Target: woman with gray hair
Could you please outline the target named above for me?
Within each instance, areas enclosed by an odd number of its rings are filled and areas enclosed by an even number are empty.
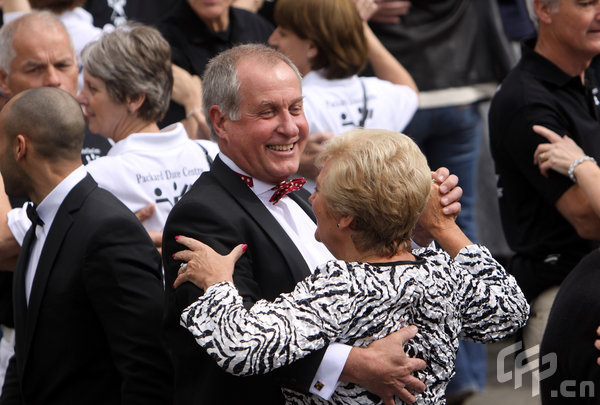
[[[318,160],[322,168],[317,180],[317,189],[310,198],[317,221],[316,239],[323,242],[337,260],[318,266],[314,273],[296,286],[293,292],[281,295],[272,302],[259,301],[249,310],[245,309],[232,278],[235,261],[244,253],[250,255],[261,246],[238,245],[228,256],[221,256],[199,241],[183,236],[176,237],[177,241],[189,248],[175,254],[174,259],[183,261],[174,287],[190,280],[206,292],[182,313],[181,323],[227,372],[240,375],[261,374],[290,363],[334,341],[363,347],[407,325],[417,325],[418,331],[415,338],[406,343],[406,353],[411,357],[423,358],[428,366],[416,375],[427,387],[424,393],[416,396],[418,404],[443,404],[446,385],[452,375],[459,337],[481,342],[491,342],[505,338],[524,325],[529,309],[524,296],[515,281],[493,258],[485,247],[472,244],[450,217],[441,214],[439,187],[431,184],[431,174],[425,158],[413,141],[405,135],[386,130],[355,130],[331,140]],[[329,400],[333,403],[379,403],[380,399],[355,384],[341,382]],[[428,229],[447,252],[426,248],[412,251],[410,239],[418,219]],[[288,403],[326,403],[321,398],[283,389]]]
[[[142,224],[150,231],[162,231],[167,216],[173,206],[203,171],[207,170],[218,148],[211,141],[194,141],[189,138],[182,124],[177,123],[160,130],[157,123],[164,115],[168,107],[173,85],[173,78],[170,55],[170,46],[155,28],[139,24],[127,24],[91,43],[84,48],[82,55],[84,70],[84,86],[78,97],[90,129],[114,142],[107,156],[90,162],[86,167],[100,186],[109,190],[135,212],[153,203],[155,207],[154,214]]]

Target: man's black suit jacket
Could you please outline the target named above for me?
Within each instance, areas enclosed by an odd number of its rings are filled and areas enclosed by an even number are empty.
[[[112,194],[99,188],[89,174],[73,188],[62,203],[51,226],[41,253],[28,304],[25,295],[25,271],[28,252],[22,251],[15,272],[13,291],[16,338],[16,353],[10,362],[0,404],[167,404],[172,402],[172,369],[160,330],[163,313],[163,296],[159,255],[137,218]]]
[[[246,307],[251,307],[259,298],[271,300],[282,293],[291,291],[299,281],[309,275],[310,271],[302,256],[286,233],[247,185],[217,157],[210,171],[204,173],[174,207],[167,219],[163,235],[163,260],[165,268],[167,317],[166,322],[169,345],[174,359],[176,400],[177,405],[218,404],[275,404],[284,403],[279,387],[283,385],[296,390],[307,391],[325,351],[318,352],[274,373],[256,377],[234,377],[221,370],[217,365],[195,341],[189,332],[178,324],[182,311],[202,294],[202,290],[187,282],[175,290],[172,288],[180,263],[172,258],[173,253],[183,249],[175,240],[175,236],[183,235],[195,238],[208,244],[221,253],[227,253],[239,243],[248,243],[248,250],[236,264],[233,281],[243,297]],[[310,204],[301,198],[297,192],[289,195],[314,219]]]

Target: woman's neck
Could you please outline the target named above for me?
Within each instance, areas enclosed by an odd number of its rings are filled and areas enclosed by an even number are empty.
[[[415,261],[416,259],[414,255],[410,251],[402,250],[391,256],[383,256],[367,252],[364,252],[364,254],[358,256],[358,258],[354,260],[360,262],[377,263],[381,263],[403,261]]]
[[[157,124],[152,122],[152,124],[144,121],[136,120],[131,122],[130,122],[125,125],[117,131],[115,133],[112,138],[115,143],[120,141],[126,138],[130,135],[134,133],[148,133],[161,132]]]

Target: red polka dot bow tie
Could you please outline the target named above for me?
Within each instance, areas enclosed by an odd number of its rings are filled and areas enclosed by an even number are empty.
[[[253,181],[252,177],[239,173],[235,172],[244,182],[244,183],[250,187],[253,187]]]
[[[303,187],[306,182],[305,178],[297,178],[281,182],[279,185],[273,188],[274,192],[272,196],[268,202],[275,204],[282,198],[287,194],[294,191],[299,190]]]

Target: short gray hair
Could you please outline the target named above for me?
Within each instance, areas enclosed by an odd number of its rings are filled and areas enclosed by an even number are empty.
[[[210,127],[212,137],[217,138],[209,115],[210,108],[214,105],[218,106],[221,113],[235,121],[241,118],[240,112],[241,98],[239,91],[240,83],[237,74],[237,68],[241,60],[245,59],[254,58],[264,64],[274,65],[280,62],[286,63],[295,73],[301,86],[302,77],[296,66],[292,63],[290,59],[277,50],[261,44],[244,44],[232,48],[221,53],[210,60],[208,64],[202,79],[203,91],[203,104],[204,112]]]
[[[112,32],[103,34],[98,40],[89,44],[83,49],[81,57],[83,65],[88,73],[102,80],[106,86],[108,94],[112,100],[118,103],[123,103],[138,96],[145,95],[145,100],[137,113],[139,117],[148,122],[156,122],[163,118],[169,106],[173,84],[173,78],[171,62],[171,50],[169,44],[156,29],[139,23],[127,23]]]
[[[541,2],[547,4],[551,6],[555,9],[557,8],[560,2],[560,0],[538,0]]]
[[[560,2],[562,0],[539,0],[539,2],[546,4],[550,6],[553,12],[554,12],[558,11]],[[533,0],[527,0],[530,1],[533,3]]]
[[[44,24],[49,27],[58,27],[63,30],[69,40],[69,44],[72,50],[74,49],[72,43],[71,38],[61,20],[54,14],[48,11],[32,11],[3,26],[0,30],[0,67],[7,75],[10,74],[10,67],[12,62],[16,55],[13,44],[14,40],[14,36],[19,27],[34,24]]]

